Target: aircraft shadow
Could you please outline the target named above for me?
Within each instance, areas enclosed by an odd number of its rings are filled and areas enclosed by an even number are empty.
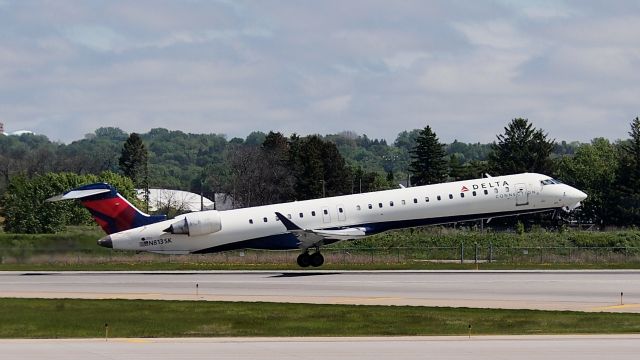
[[[300,271],[302,272],[288,273],[284,273],[276,275],[270,276],[272,278],[279,278],[300,277],[313,276],[330,275],[336,275],[341,273],[339,272],[329,272],[331,273],[323,272],[314,272]]]

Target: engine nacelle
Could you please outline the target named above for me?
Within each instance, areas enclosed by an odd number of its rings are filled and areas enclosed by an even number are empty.
[[[219,212],[215,210],[210,211],[196,212],[187,214],[164,231],[174,234],[185,234],[191,236],[196,236],[214,233],[220,231],[222,227],[221,224],[221,218]]]

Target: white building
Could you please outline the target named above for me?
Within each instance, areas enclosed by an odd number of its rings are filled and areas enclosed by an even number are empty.
[[[191,212],[203,210],[210,210],[214,209],[221,210],[227,210],[232,208],[230,199],[225,199],[224,194],[216,194],[215,198],[217,205],[211,200],[194,193],[180,190],[160,189],[149,189],[149,211],[157,211],[158,209],[169,208],[177,209],[183,212]],[[137,189],[137,195],[140,200],[144,200],[144,189]]]

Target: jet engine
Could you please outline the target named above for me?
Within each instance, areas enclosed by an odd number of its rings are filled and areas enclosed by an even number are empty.
[[[163,231],[175,234],[185,234],[189,236],[197,236],[209,234],[217,232],[221,230],[221,218],[219,212],[214,210],[209,211],[197,212],[187,214],[182,218]]]

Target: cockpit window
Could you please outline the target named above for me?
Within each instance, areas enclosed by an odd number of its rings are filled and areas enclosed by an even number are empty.
[[[544,186],[545,185],[562,184],[564,184],[560,181],[555,179],[550,178],[550,179],[541,180],[541,184]]]

